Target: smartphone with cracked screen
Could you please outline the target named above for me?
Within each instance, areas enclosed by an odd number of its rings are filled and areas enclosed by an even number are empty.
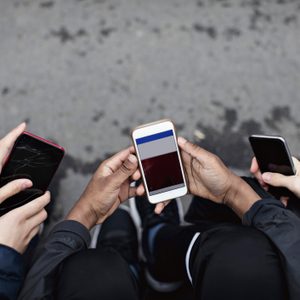
[[[0,177],[0,187],[2,187],[9,182],[18,179],[25,178],[31,180],[33,184],[32,187],[25,190],[7,199],[0,204],[0,216],[15,208],[19,207],[44,194],[48,187],[63,157],[65,152],[64,148],[52,142],[28,132],[23,132],[16,141],[9,156],[4,165]]]
[[[284,138],[280,136],[262,135],[250,135],[249,140],[251,146],[258,163],[260,169],[262,173],[267,172],[273,172],[282,174],[287,176],[291,176],[296,174],[296,172],[290,152],[288,145]],[[277,198],[279,198],[282,196],[294,196],[288,189],[280,187],[274,187],[270,186],[268,191]]]
[[[185,195],[187,192],[187,187],[178,146],[174,124],[170,120],[166,119],[140,126],[136,128],[132,131],[132,135],[133,143],[135,147],[144,184],[147,196],[149,200],[153,204],[171,199]]]

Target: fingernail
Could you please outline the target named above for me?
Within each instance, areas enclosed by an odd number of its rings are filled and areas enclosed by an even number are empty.
[[[24,189],[28,188],[32,186],[32,182],[28,180],[24,181],[22,184],[22,188]]]
[[[138,160],[137,159],[134,155],[131,154],[128,156],[128,160],[133,163],[134,163]]]
[[[266,181],[270,181],[271,179],[271,174],[269,173],[265,173],[263,174],[262,175],[262,176],[265,182]]]
[[[187,140],[186,139],[182,137],[178,137],[178,143],[181,143],[182,144],[186,142]]]

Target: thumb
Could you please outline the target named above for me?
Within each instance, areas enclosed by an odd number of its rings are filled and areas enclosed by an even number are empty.
[[[283,175],[279,173],[275,173],[267,172],[262,174],[263,181],[268,184],[275,187],[284,187],[289,188],[291,178],[288,176]]]
[[[181,149],[182,150],[189,154],[191,157],[195,158],[200,162],[202,163],[205,162],[205,159],[209,153],[209,152],[198,146],[190,142],[184,138],[182,137],[178,137],[178,144]]]
[[[129,155],[125,161],[124,161],[120,167],[112,176],[112,180],[116,186],[120,186],[121,185],[136,171],[137,167],[137,158],[133,154],[129,154]]]

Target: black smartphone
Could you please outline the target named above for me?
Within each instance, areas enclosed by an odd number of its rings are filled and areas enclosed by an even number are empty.
[[[31,180],[34,185],[30,188],[25,190],[7,199],[0,204],[0,216],[15,208],[23,205],[40,196],[45,193],[64,155],[64,148],[52,142],[32,134],[28,132],[24,132],[16,141],[10,154],[3,167],[0,177],[0,188],[9,182],[18,179],[25,178]]]
[[[296,173],[292,158],[287,144],[283,137],[279,136],[256,135],[252,135],[249,137],[249,141],[252,147],[253,151],[258,163],[260,169],[262,173],[267,172],[271,172],[280,173],[284,175],[290,176]],[[280,198],[280,196],[291,196],[293,195],[288,189],[279,187],[271,187],[270,185],[269,192],[277,198]]]

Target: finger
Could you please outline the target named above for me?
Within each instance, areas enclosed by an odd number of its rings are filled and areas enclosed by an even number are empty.
[[[140,179],[141,177],[141,173],[139,169],[137,169],[132,176],[131,176],[133,181],[136,181]]]
[[[0,144],[0,168],[2,167],[14,144],[16,140],[24,131],[26,127],[26,123],[22,123],[19,125],[11,131],[3,138],[1,139]]]
[[[163,209],[169,204],[171,200],[170,200],[156,204],[154,212],[157,214],[158,214],[162,213]]]
[[[119,168],[111,177],[113,184],[117,187],[121,186],[121,184],[131,176],[132,176],[137,169],[137,164],[138,166],[137,159],[133,154],[129,154],[129,155]]]
[[[284,187],[289,188],[292,179],[290,176],[286,176],[278,173],[276,173],[267,172],[262,174],[262,179],[263,177],[264,182],[270,185],[277,187]]]
[[[137,195],[141,196],[144,195],[145,191],[145,188],[143,184],[140,184],[137,188],[137,192],[136,190]]]
[[[32,229],[29,233],[27,237],[27,243],[29,244],[33,237],[34,237],[38,234],[40,229],[40,225],[38,225]]]
[[[287,207],[289,199],[289,197],[285,196],[281,196],[280,199],[281,203],[286,207]]]
[[[28,226],[30,229],[30,230],[35,227],[38,226],[46,220],[48,215],[47,216],[47,211],[43,208],[42,210],[37,213],[27,220],[28,224]]]
[[[250,172],[253,174],[254,174],[259,171],[259,168],[256,157],[253,157],[250,168]]]
[[[135,146],[130,146],[129,149],[130,153],[135,154],[136,152],[135,148],[133,147]]]
[[[296,170],[296,174],[300,174],[300,163],[298,159],[294,157],[292,157],[293,162]]]
[[[128,157],[130,153],[130,148],[132,147],[129,147],[117,153],[111,157],[107,159],[104,163],[104,167],[109,168],[112,172],[113,173],[117,171]]]
[[[14,195],[32,186],[32,182],[30,180],[26,179],[18,179],[8,183],[1,188],[0,189],[0,203],[4,202],[5,200]]]
[[[45,194],[39,197],[20,207],[15,209],[16,210],[17,210],[27,219],[38,213],[40,211],[50,202],[50,193],[48,190]]]
[[[205,163],[206,159],[212,155],[211,153],[196,145],[188,141],[184,138],[182,137],[178,137],[178,144],[180,148],[194,158],[195,158],[201,163]]]

